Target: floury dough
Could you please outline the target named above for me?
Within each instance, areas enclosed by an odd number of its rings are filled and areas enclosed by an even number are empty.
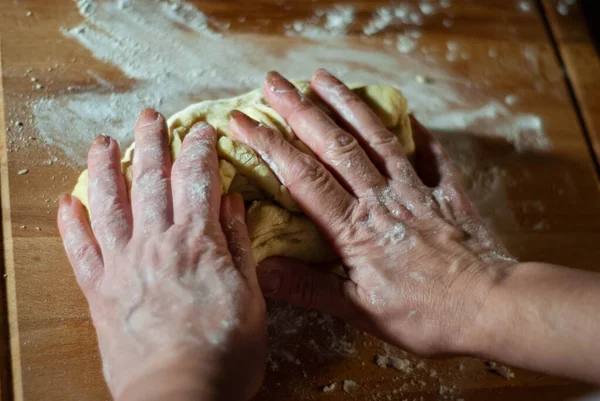
[[[180,154],[183,139],[193,125],[200,121],[206,121],[217,130],[219,137],[217,145],[222,193],[237,192],[242,194],[247,204],[246,217],[254,255],[257,262],[272,256],[283,256],[296,258],[309,263],[325,262],[333,260],[335,256],[313,223],[301,213],[286,187],[280,183],[276,176],[264,161],[251,149],[231,138],[229,127],[230,112],[236,108],[281,135],[296,148],[308,154],[313,154],[295,135],[284,119],[267,104],[261,88],[243,95],[229,99],[204,101],[190,106],[172,116],[168,121],[170,146],[173,160]],[[352,90],[365,101],[403,146],[407,154],[415,152],[406,100],[398,90],[390,86],[362,85],[349,85]],[[132,181],[132,162],[135,149],[133,143],[125,152],[120,165],[129,189]],[[88,175],[86,170],[80,176],[73,193],[88,208]],[[295,81],[294,85],[307,97],[332,116],[331,111],[313,94],[308,81]]]

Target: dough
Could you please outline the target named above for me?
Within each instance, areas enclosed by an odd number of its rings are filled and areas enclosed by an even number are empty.
[[[252,149],[230,139],[229,115],[232,110],[238,109],[257,121],[273,129],[299,150],[312,155],[311,151],[296,137],[291,128],[280,115],[268,106],[261,89],[230,99],[206,101],[192,105],[168,119],[170,145],[173,161],[180,152],[183,139],[193,125],[199,121],[206,121],[216,129],[219,135],[217,145],[222,193],[237,192],[242,194],[247,204],[246,217],[256,262],[272,256],[284,256],[296,258],[311,263],[334,261],[335,256],[313,223],[301,213],[286,187],[282,185],[264,161]],[[394,133],[409,155],[415,151],[406,100],[398,90],[390,86],[362,85],[349,85],[351,89],[371,107],[390,131]],[[135,148],[133,143],[125,152],[120,165],[129,188],[132,180],[132,161]],[[86,170],[80,176],[73,193],[88,208],[88,175]],[[293,81],[296,87],[332,117],[331,111],[313,94],[308,81]]]

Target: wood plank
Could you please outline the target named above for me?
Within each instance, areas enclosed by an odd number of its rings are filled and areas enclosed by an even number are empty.
[[[6,220],[10,221],[9,195],[8,193],[7,176],[6,139],[4,111],[4,101],[2,79],[0,79],[0,132],[4,133],[0,136],[0,202],[2,206],[2,227],[3,231],[0,246],[2,252],[2,256],[0,273],[3,279],[0,283],[0,384],[0,398],[4,401],[12,398],[12,388],[10,359],[11,347],[8,327],[9,323],[8,304],[7,297],[13,297],[14,293],[10,294],[7,291],[7,287],[11,286],[14,291],[14,280],[7,280],[8,270],[7,265],[12,266],[12,245],[10,235],[10,224],[5,224]],[[0,35],[0,77],[2,77],[2,63],[1,32]],[[11,281],[12,285],[7,282]]]
[[[444,71],[431,85],[455,85],[467,104],[475,104],[483,97],[502,103],[507,96],[516,96],[516,102],[507,106],[511,114],[540,117],[523,122],[541,124],[542,138],[536,135],[513,138],[498,133],[499,118],[491,125],[485,116],[461,129],[440,127],[435,131],[446,144],[465,176],[466,184],[483,216],[493,225],[514,254],[523,260],[540,260],[587,269],[598,269],[600,233],[600,195],[590,155],[551,43],[534,2],[529,13],[519,9],[520,2],[453,0],[452,7],[428,18],[420,29],[424,35],[414,56],[427,65],[422,48],[427,48],[435,65]],[[116,92],[132,91],[136,82],[114,65],[101,62],[75,40],[63,38],[59,28],[76,26],[82,19],[72,2],[29,1],[0,3],[0,26],[6,123],[5,145],[2,154],[2,202],[10,325],[14,393],[16,400],[101,400],[109,397],[102,377],[95,336],[83,296],[78,289],[60,243],[55,222],[55,198],[72,187],[81,168],[66,161],[66,155],[41,139],[34,125],[32,104],[42,99],[65,97],[71,84],[91,95],[106,90],[88,70],[112,84]],[[343,380],[352,379],[361,386],[353,396],[359,399],[405,398],[487,400],[561,400],[587,393],[591,386],[520,370],[511,382],[487,372],[481,360],[464,358],[422,362],[426,368],[407,374],[375,366],[373,358],[385,350],[379,341],[311,312],[301,313],[271,303],[271,339],[273,347],[290,359],[277,359],[278,368],[271,360],[263,388],[257,399],[348,399],[340,387]],[[288,4],[262,0],[240,6],[236,1],[197,1],[198,6],[217,21],[230,22],[230,32],[255,35],[261,42],[280,38],[288,25],[299,19],[306,20],[319,8],[333,7],[337,2],[300,1]],[[388,53],[381,36],[360,38],[361,29],[379,6],[391,5],[383,1],[354,1],[357,22],[351,26],[348,40],[359,49],[367,44]],[[450,61],[445,53],[450,41],[461,46],[470,59]],[[342,338],[352,345],[353,353],[329,355],[330,348],[343,345]],[[45,87],[37,91],[27,71],[30,67]],[[400,71],[408,63],[405,55],[395,54]],[[332,382],[338,383],[335,392],[325,393],[321,389]],[[305,39],[290,36],[285,44],[290,47]],[[232,94],[228,87],[209,95],[217,97]],[[387,34],[403,33],[402,26],[389,26]],[[289,325],[291,319],[302,319],[302,326]],[[59,155],[58,161],[48,165],[49,155]],[[65,136],[77,125],[65,124]],[[415,367],[422,360],[407,355]],[[543,138],[549,142],[547,147],[535,145]],[[443,24],[446,19],[453,20],[450,29]],[[17,174],[27,167],[28,175]],[[198,94],[187,101],[198,101]],[[268,17],[269,24],[259,22]]]
[[[564,62],[567,76],[570,81],[584,120],[585,127],[593,150],[596,156],[597,164],[600,159],[600,100],[598,96],[600,92],[600,58],[598,52],[598,48],[594,43],[583,14],[584,10],[581,1],[569,5],[562,3],[558,7],[553,0],[543,0],[552,32],[556,38],[560,54]],[[598,9],[597,4],[588,1],[589,7],[597,13]]]

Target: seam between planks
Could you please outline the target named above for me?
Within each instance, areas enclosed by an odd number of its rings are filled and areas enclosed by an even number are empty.
[[[0,266],[0,273],[5,276],[3,282],[0,286],[0,291],[4,291],[5,297],[5,303],[1,306],[6,317],[1,323],[0,329],[7,340],[2,346],[6,347],[6,354],[0,363],[4,364],[7,372],[3,377],[1,401],[13,400],[22,401],[23,395],[20,352],[19,329],[18,324],[16,290],[16,280],[13,253],[13,247],[12,226],[10,208],[10,197],[6,127],[2,67],[2,36],[0,31],[0,169],[0,195],[2,226],[2,239],[1,243],[2,259]]]
[[[590,157],[594,166],[597,181],[600,181],[600,161],[597,154],[595,152],[589,129],[576,95],[574,86],[571,80],[570,75],[560,49],[560,45],[555,36],[552,27],[548,18],[546,8],[541,0],[536,0],[541,18],[544,25],[555,54],[555,56],[563,73],[565,83],[577,116],[579,124],[584,136]]]

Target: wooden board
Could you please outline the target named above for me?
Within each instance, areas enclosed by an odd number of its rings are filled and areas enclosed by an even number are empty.
[[[96,81],[84,72],[91,69],[126,92],[133,83],[118,68],[98,61],[75,41],[64,39],[58,28],[77,24],[81,18],[72,2],[29,1],[0,3],[0,29],[5,118],[2,155],[2,207],[13,392],[16,400],[101,400],[110,398],[102,377],[95,335],[85,300],[78,289],[65,256],[55,224],[55,198],[72,187],[80,169],[61,162],[46,165],[51,150],[32,126],[31,102],[43,97],[58,96],[75,82],[92,88]],[[495,128],[483,123],[464,130],[437,133],[450,145],[457,162],[473,174],[464,178],[472,193],[482,194],[481,188],[501,185],[502,200],[482,196],[475,199],[483,215],[498,231],[512,252],[522,260],[540,260],[587,269],[596,269],[600,255],[600,195],[590,154],[547,31],[533,2],[531,12],[521,12],[517,2],[501,0],[474,1],[454,0],[449,10],[455,25],[446,29],[443,14],[427,20],[422,28],[424,45],[445,48],[451,39],[470,51],[470,59],[452,63],[438,56],[440,65],[467,83],[489,83],[480,90],[502,102],[507,95],[518,93],[519,102],[511,106],[513,111],[539,116],[550,146],[545,149],[532,148],[518,149],[505,138],[492,135]],[[424,361],[426,369],[407,375],[374,365],[373,358],[384,351],[380,342],[336,324],[333,333],[324,333],[320,324],[304,326],[286,340],[298,345],[297,354],[276,370],[271,364],[259,400],[300,399],[342,400],[350,397],[340,389],[342,380],[355,380],[360,386],[352,396],[358,399],[389,399],[542,400],[561,400],[591,391],[587,385],[519,370],[511,381],[487,372],[482,362],[474,359]],[[257,35],[281,35],[281,25],[313,14],[315,8],[334,6],[334,2],[299,1],[283,9],[278,2],[262,0],[241,7],[234,1],[198,1],[200,8],[216,18],[232,20],[231,31],[242,32],[257,19],[270,18],[274,22]],[[348,355],[326,358],[311,351],[310,342],[345,335],[355,350]],[[382,1],[356,2],[358,20],[365,21],[379,6],[390,4]],[[41,91],[32,86],[27,71],[31,67],[45,86]],[[322,387],[337,382],[337,390],[324,394]],[[240,15],[248,16],[247,25],[235,22]],[[491,47],[501,56],[489,57]],[[352,28],[350,35],[356,37],[361,31]],[[408,355],[415,367],[420,360]],[[469,156],[460,150],[467,143]],[[22,128],[16,127],[16,121],[25,122]],[[465,85],[466,95],[475,93]],[[27,167],[28,175],[17,174]],[[496,176],[500,182],[487,182]]]
[[[564,7],[559,11],[553,1],[544,0],[544,5],[552,31],[557,42],[559,51],[564,62],[568,78],[572,84],[573,90],[582,114],[591,145],[597,160],[600,160],[600,99],[598,95],[600,91],[600,60],[598,51],[599,47],[595,46],[583,15],[584,11],[581,3],[577,2],[569,7]],[[590,12],[598,12],[598,6],[588,2],[591,8]]]

